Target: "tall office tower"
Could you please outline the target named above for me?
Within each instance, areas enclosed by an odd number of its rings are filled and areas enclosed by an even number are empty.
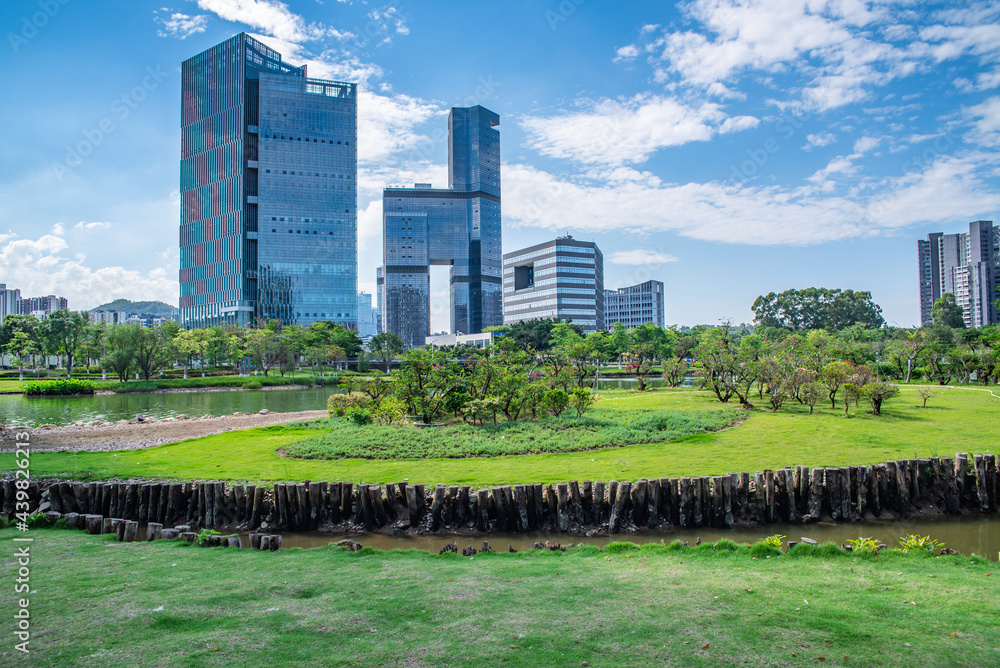
[[[449,188],[436,190],[429,184],[417,184],[412,188],[385,188],[383,195],[383,241],[384,245],[383,290],[379,305],[385,331],[399,335],[408,347],[422,346],[430,331],[430,265],[450,266],[450,326],[452,333],[478,333],[488,326],[502,325],[501,261],[501,200],[498,114],[479,106],[453,109],[449,116]]]
[[[376,322],[376,309],[373,308],[372,301],[372,294],[364,292],[359,292],[357,296],[358,301],[357,314],[357,328],[358,336],[364,339],[373,336],[377,333]]]
[[[994,228],[991,221],[975,221],[969,224],[969,233],[947,234],[933,233],[925,240],[918,240],[918,253],[921,309],[921,325],[932,324],[931,311],[934,301],[946,293],[952,293],[962,309],[966,326],[979,328],[987,324],[1000,322],[995,302],[1000,296],[997,291],[1000,281],[1000,228]]]
[[[322,319],[350,327],[356,326],[357,240],[356,229],[357,119],[356,84],[307,78],[306,66],[296,67],[283,62],[281,55],[243,32],[182,63],[182,130],[180,250],[180,295],[181,323],[188,328],[222,324],[241,326],[268,319],[306,325]]]
[[[21,294],[19,289],[8,289],[6,284],[0,283],[0,321],[8,315],[16,315],[22,313],[21,306],[22,301]]]
[[[504,323],[508,325],[523,321],[542,318],[560,318],[581,326],[586,333],[605,329],[605,317],[603,273],[603,255],[595,243],[574,240],[570,235],[503,255],[503,295]]]
[[[376,334],[380,334],[386,331],[384,325],[384,267],[381,266],[376,269],[376,297],[374,305],[376,317]]]
[[[660,281],[650,280],[641,284],[620,288],[616,290],[605,290],[604,297],[605,323],[609,328],[619,322],[627,329],[635,328],[640,325],[650,323],[662,328],[665,324],[664,307],[664,284]]]

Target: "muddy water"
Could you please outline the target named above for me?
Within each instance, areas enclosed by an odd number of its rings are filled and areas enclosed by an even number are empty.
[[[487,540],[495,551],[506,551],[509,545],[518,550],[527,549],[535,542],[550,540],[564,544],[580,543],[601,546],[617,541],[631,541],[639,544],[663,541],[667,543],[678,539],[694,545],[699,538],[705,543],[727,538],[740,543],[753,542],[768,535],[783,534],[790,540],[798,541],[805,537],[821,542],[832,541],[839,544],[858,537],[872,537],[891,547],[898,547],[897,539],[907,534],[928,535],[965,555],[977,554],[997,561],[1000,550],[1000,517],[969,516],[968,517],[893,521],[872,521],[859,524],[822,523],[806,525],[773,525],[763,528],[725,530],[707,529],[688,531],[649,531],[632,534],[605,535],[589,537],[579,535],[537,532],[522,534],[507,533],[481,534],[392,535],[374,533],[370,534],[289,533],[283,534],[282,547],[319,547],[347,538],[377,549],[412,549],[438,552],[446,543],[457,542],[460,550],[468,545],[481,549],[483,540]],[[244,535],[244,547],[249,543]]]

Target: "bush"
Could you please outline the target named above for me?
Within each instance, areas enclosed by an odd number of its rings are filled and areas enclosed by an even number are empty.
[[[544,411],[554,416],[560,415],[568,406],[570,401],[569,395],[563,389],[553,389],[546,392],[542,398],[541,403]]]
[[[614,542],[610,543],[605,547],[605,551],[609,554],[625,554],[638,552],[640,550],[640,546],[633,542],[621,541],[619,542]]]
[[[405,404],[398,398],[394,396],[388,396],[381,401],[378,406],[372,410],[372,416],[375,423],[382,425],[398,425],[405,424],[406,418]]]
[[[242,388],[248,390],[256,390],[262,388],[262,384],[259,380],[255,379],[251,379],[246,381],[242,384]]]
[[[900,544],[900,549],[906,552],[923,552],[932,553],[937,549],[943,547],[945,543],[936,541],[929,536],[921,536],[914,534],[909,534],[897,540]]]
[[[344,417],[349,409],[354,408],[367,408],[370,402],[370,398],[366,394],[358,392],[347,392],[349,393],[333,394],[328,397],[327,406],[330,417]]]
[[[31,381],[23,383],[21,387],[22,391],[25,395],[63,395],[86,394],[93,394],[96,389],[96,385],[93,381],[78,379],[65,379],[61,380],[37,381]]]
[[[362,354],[358,356],[357,363],[357,371],[360,373],[367,373],[370,369],[371,364],[369,359],[366,355]]]
[[[570,398],[570,402],[576,410],[577,417],[581,417],[594,402],[594,398],[589,389],[583,388],[574,389]]]
[[[369,425],[373,422],[373,417],[371,412],[365,408],[355,407],[347,410],[346,413],[347,418],[356,425],[360,426]]]

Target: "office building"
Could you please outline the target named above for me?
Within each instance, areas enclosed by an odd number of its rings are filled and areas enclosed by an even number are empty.
[[[53,312],[59,310],[68,310],[68,300],[65,298],[51,295],[40,297],[23,298],[21,301],[21,314],[26,315],[32,315],[39,319],[43,319]]]
[[[241,326],[268,319],[309,326],[313,321],[326,320],[352,328],[356,326],[357,284],[356,210],[357,124],[356,84],[308,78],[306,68],[283,63],[281,55],[246,34],[240,34],[185,61],[182,65],[180,271],[181,324],[188,328],[225,324]]]
[[[21,309],[22,301],[21,294],[19,289],[8,289],[6,284],[0,283],[0,321],[8,315],[17,315],[22,313]]]
[[[407,347],[422,346],[430,331],[430,266],[445,265],[450,268],[450,328],[452,333],[478,333],[487,327],[502,324],[501,264],[501,201],[498,115],[480,106],[452,109],[449,116],[449,188],[437,190],[429,184],[415,184],[414,188],[391,187],[383,190],[383,265],[380,302],[383,330],[400,335]]]
[[[385,331],[384,326],[384,268],[380,266],[376,271],[376,296],[375,305],[376,327],[376,334],[380,334]]]
[[[604,290],[604,300],[605,322],[609,329],[616,323],[621,323],[627,330],[649,322],[661,328],[665,325],[664,310],[664,284],[660,281],[650,280],[641,284],[620,288],[616,290]]]
[[[503,292],[504,324],[512,324],[523,321],[544,318],[557,318],[570,321],[589,332],[605,329],[603,269],[603,255],[595,243],[575,240],[570,235],[503,255]]]
[[[995,302],[1000,296],[997,292],[1000,281],[1000,228],[993,227],[992,221],[975,221],[969,224],[969,232],[954,234],[931,233],[926,240],[918,240],[918,264],[920,291],[921,325],[933,324],[931,313],[935,301],[947,292],[953,294],[963,311],[966,327],[981,327],[987,324],[1000,322]]]
[[[357,296],[358,300],[357,311],[357,331],[360,338],[365,339],[373,336],[377,333],[376,322],[376,310],[372,305],[372,295],[361,291]]]

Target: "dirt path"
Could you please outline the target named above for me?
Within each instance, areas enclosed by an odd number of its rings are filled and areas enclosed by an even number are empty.
[[[206,417],[183,419],[169,418],[162,420],[148,419],[142,422],[103,423],[96,425],[45,427],[29,429],[32,452],[65,450],[74,451],[109,451],[148,448],[168,443],[230,431],[326,417],[328,411],[314,410],[286,413],[250,414],[240,413],[219,417]],[[9,452],[14,450],[14,433],[21,430],[7,429],[0,433],[0,452]]]

